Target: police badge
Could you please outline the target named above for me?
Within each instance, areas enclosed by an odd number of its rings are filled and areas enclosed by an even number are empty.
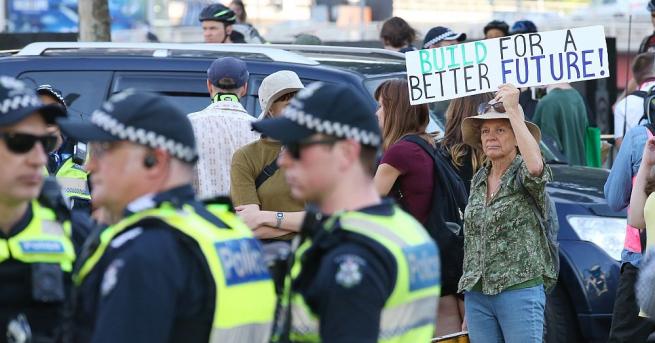
[[[346,288],[350,288],[357,285],[361,282],[362,278],[362,274],[360,268],[363,264],[361,259],[357,256],[351,255],[347,255],[345,256],[340,256],[338,259],[340,263],[338,270],[335,276],[336,282],[340,285]]]

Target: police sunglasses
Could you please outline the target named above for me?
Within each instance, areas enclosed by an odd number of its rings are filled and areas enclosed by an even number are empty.
[[[40,136],[24,133],[0,132],[0,139],[2,139],[7,147],[12,153],[19,154],[23,154],[31,151],[36,143],[40,142],[47,154],[55,150],[57,143],[57,137],[53,135],[46,135]]]
[[[337,138],[330,137],[332,138],[319,139],[315,140],[309,140],[292,143],[288,143],[284,145],[285,150],[292,158],[296,160],[300,159],[300,154],[303,149],[313,145],[325,145],[332,146],[343,139]]]
[[[486,113],[491,109],[493,108],[495,112],[501,113],[505,113],[506,111],[502,102],[491,102],[495,100],[490,100],[490,101],[483,103],[482,103],[478,106],[477,113],[478,115],[482,115]]]

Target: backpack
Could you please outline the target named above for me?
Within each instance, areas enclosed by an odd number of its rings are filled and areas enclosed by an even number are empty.
[[[546,191],[545,196],[545,209],[540,209],[535,198],[533,196],[527,189],[518,174],[515,179],[521,190],[526,197],[532,209],[540,224],[541,230],[545,236],[549,249],[551,259],[555,269],[556,279],[559,274],[560,267],[559,250],[559,244],[557,240],[559,229],[559,224],[554,201],[552,199]],[[547,217],[543,217],[545,213]],[[551,288],[546,291],[552,290]]]
[[[408,141],[418,145],[431,157],[434,163],[434,182],[432,194],[432,203],[428,219],[425,228],[438,245],[440,254],[442,269],[442,286],[445,290],[453,286],[456,292],[458,282],[462,274],[464,254],[463,246],[464,242],[463,223],[463,214],[468,201],[468,191],[464,183],[450,163],[447,153],[441,149],[433,147],[418,135],[407,135],[402,138],[403,141]]]
[[[644,101],[644,106],[643,113],[641,117],[637,122],[638,124],[644,120],[647,122],[646,126],[651,125],[650,113],[655,113],[655,86],[652,86],[648,91],[638,90],[628,94],[642,98]],[[624,116],[624,130],[623,134],[624,136],[627,126],[627,112]],[[651,127],[648,128],[652,131]]]

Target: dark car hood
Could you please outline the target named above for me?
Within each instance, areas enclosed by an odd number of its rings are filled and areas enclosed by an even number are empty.
[[[583,205],[606,205],[603,189],[604,185],[609,173],[606,169],[578,167],[560,164],[549,164],[553,174],[553,181],[548,184],[549,193],[552,198],[557,201],[577,203]]]

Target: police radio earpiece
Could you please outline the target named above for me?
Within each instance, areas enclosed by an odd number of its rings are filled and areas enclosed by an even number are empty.
[[[145,168],[149,169],[155,166],[157,163],[158,162],[156,157],[151,153],[149,153],[144,159],[143,163],[144,163]]]

